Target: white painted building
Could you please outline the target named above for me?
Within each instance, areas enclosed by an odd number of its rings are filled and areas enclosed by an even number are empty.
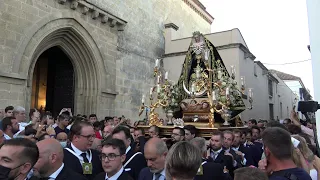
[[[239,29],[233,29],[231,30],[209,34],[205,34],[205,37],[215,45],[227,69],[230,71],[230,66],[234,65],[236,69],[236,80],[240,83],[240,77],[244,76],[246,80],[246,88],[253,88],[254,93],[253,97],[254,101],[252,110],[247,110],[241,113],[241,118],[245,121],[252,118],[259,120],[260,119],[268,120],[271,119],[283,119],[289,117],[289,114],[293,106],[294,98],[294,94],[291,90],[276,74],[272,74],[261,62],[255,61],[255,56],[250,51]],[[178,27],[171,23],[166,26],[165,33],[165,45],[164,68],[169,71],[170,77],[168,77],[176,83],[180,75],[185,56],[191,41],[191,37],[180,39],[171,39],[174,37]],[[249,106],[248,100],[244,100],[248,108]]]
[[[284,86],[289,87],[293,93],[293,97],[296,99],[293,99],[297,107],[298,100],[299,101],[305,101],[312,100],[312,96],[311,96],[309,91],[305,86],[303,82],[300,77],[299,77],[285,73],[275,70],[270,70],[270,72],[271,72],[281,79],[284,84]],[[301,119],[305,119],[305,118],[301,113],[299,114]],[[285,89],[287,89],[286,87]]]

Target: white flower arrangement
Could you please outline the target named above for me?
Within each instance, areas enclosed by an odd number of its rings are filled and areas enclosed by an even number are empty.
[[[184,122],[183,119],[179,118],[178,119],[174,119],[173,121],[174,127],[183,127],[184,126]]]

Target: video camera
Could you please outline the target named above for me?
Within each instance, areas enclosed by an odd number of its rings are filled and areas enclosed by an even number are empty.
[[[313,113],[317,111],[319,108],[320,110],[320,104],[317,103],[319,102],[313,101],[299,101],[298,106],[298,111],[303,112],[301,113],[306,113],[310,112]]]
[[[300,111],[306,118],[308,120],[312,122],[315,122],[314,114],[319,108],[320,110],[320,103],[319,105],[317,101],[299,101],[298,104],[298,111]]]

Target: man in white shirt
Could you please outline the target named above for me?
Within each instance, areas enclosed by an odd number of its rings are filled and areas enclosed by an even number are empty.
[[[48,178],[48,180],[60,180],[64,179],[73,180],[86,180],[86,178],[75,172],[69,169],[64,165],[63,161],[64,153],[63,155],[63,150],[60,144],[57,140],[51,138],[49,139],[45,139],[41,141],[40,140],[37,144],[39,151],[39,158],[37,162],[33,168],[34,172],[34,176],[37,176],[43,178]]]
[[[152,138],[146,142],[144,149],[144,155],[147,162],[148,167],[144,168],[140,171],[139,178],[139,180],[165,180],[165,169],[164,171],[165,165],[165,161],[168,150],[168,149],[164,141],[159,138]]]
[[[2,123],[2,126],[4,134],[4,138],[7,140],[14,138],[14,134],[18,132],[19,130],[19,126],[17,120],[13,117],[7,117],[3,119],[1,123]]]
[[[25,130],[25,127],[29,125],[32,122],[26,122],[26,115],[25,108],[24,108],[20,106],[16,106],[13,111],[13,116],[17,121],[19,125],[19,131],[13,135],[15,136],[13,137],[16,137]]]
[[[103,172],[103,169],[101,165],[101,161],[99,156],[100,154],[98,151],[91,149],[95,136],[95,132],[90,122],[81,121],[76,123],[71,127],[70,134],[70,138],[71,142],[64,150],[64,159],[63,161],[66,166],[72,170],[84,176],[90,180],[94,179],[97,174]]]
[[[104,172],[97,175],[94,180],[133,180],[129,175],[124,169],[123,166],[123,162],[124,162],[126,158],[126,154],[125,153],[126,149],[125,145],[123,141],[118,139],[110,139],[105,142],[104,142],[102,146],[103,146],[101,156],[102,166],[104,170]]]

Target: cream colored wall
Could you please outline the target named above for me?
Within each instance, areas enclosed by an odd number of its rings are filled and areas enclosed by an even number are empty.
[[[206,32],[199,31],[206,36],[205,37],[211,41],[216,47],[230,44],[234,43],[235,44],[237,43],[242,44],[247,47],[247,46],[245,42],[242,37],[241,33],[238,28],[230,30],[221,32],[206,34]],[[180,31],[181,30],[175,31],[170,30],[172,29],[165,29],[166,44],[165,45],[165,54],[167,54],[186,51],[187,50],[189,46],[191,41],[192,33],[191,33],[186,36],[188,38],[178,39],[174,38],[174,35],[170,36],[170,34],[175,34],[175,33]]]

